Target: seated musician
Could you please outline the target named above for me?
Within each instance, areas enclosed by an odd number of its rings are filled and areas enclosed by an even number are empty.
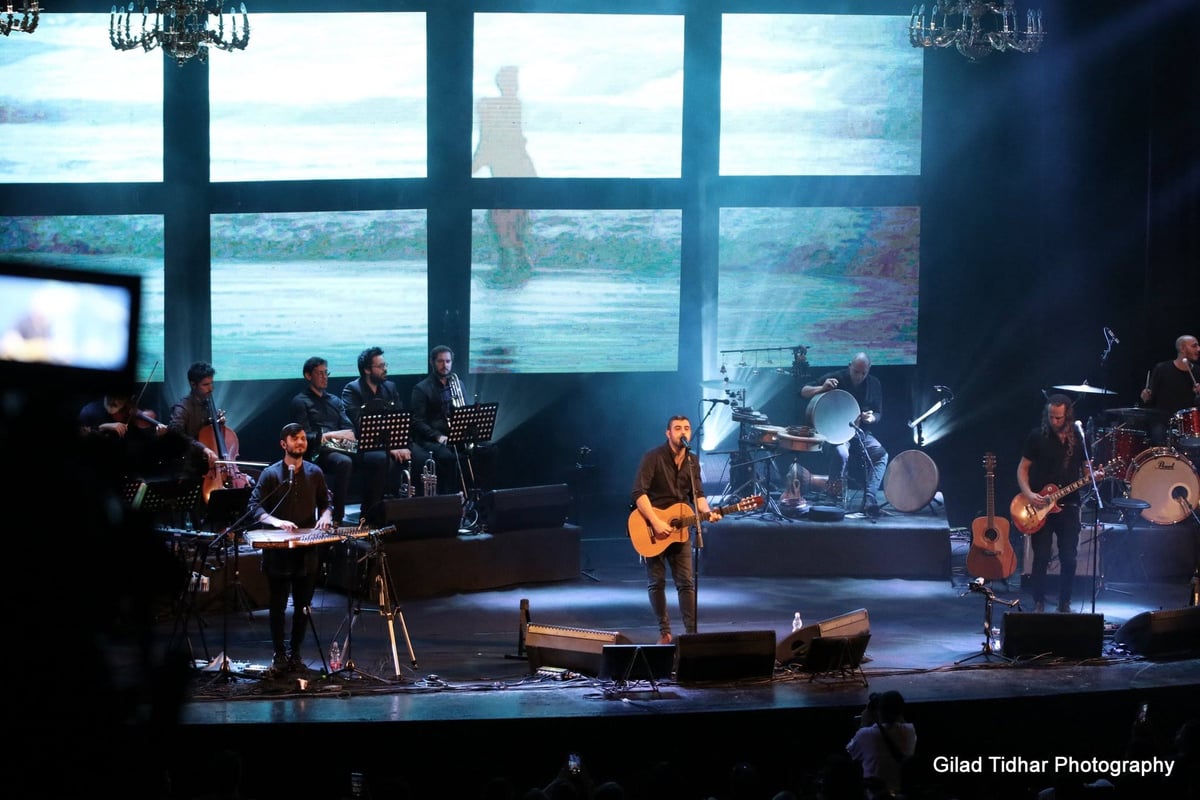
[[[216,370],[210,363],[199,361],[191,364],[186,372],[191,391],[173,404],[168,425],[171,432],[181,435],[192,444],[193,452],[189,469],[197,476],[203,476],[215,467],[219,456],[217,452],[200,441],[200,432],[213,423],[209,405],[215,385],[214,378]]]
[[[870,375],[871,361],[866,353],[858,352],[845,369],[828,373],[801,388],[800,394],[805,400],[836,389],[844,390],[854,397],[860,410],[858,417],[851,424],[855,429],[855,435],[847,442],[836,445],[826,441],[822,449],[829,454],[829,481],[837,484],[829,490],[831,494],[842,495],[849,461],[852,455],[855,459],[854,475],[864,475],[864,506],[868,513],[878,513],[879,505],[877,496],[889,459],[888,452],[871,431],[870,427],[881,422],[883,394],[881,383],[877,377]],[[858,464],[863,464],[862,472],[858,468]]]
[[[332,503],[324,475],[320,468],[304,459],[309,444],[303,426],[290,422],[280,431],[280,445],[284,453],[283,458],[263,469],[249,501],[250,518],[259,524],[291,532],[309,528],[332,529]],[[267,577],[268,589],[269,626],[274,650],[272,666],[277,671],[302,669],[304,664],[300,654],[319,569],[318,547],[309,546],[292,548],[272,548],[263,550],[262,567]],[[285,624],[289,595],[292,601],[293,609],[290,637],[285,644]]]
[[[430,350],[428,375],[414,386],[411,397],[413,441],[417,448],[426,452],[434,459],[440,494],[451,494],[473,483],[468,467],[464,465],[462,455],[469,450],[475,451],[474,442],[461,449],[449,443],[449,417],[452,409],[466,406],[461,380],[453,371],[454,353],[448,346],[438,345]],[[487,454],[488,463],[479,465],[483,471],[490,472],[493,455],[489,442],[487,447],[479,448],[479,452]]]
[[[308,441],[308,457],[323,470],[332,491],[334,524],[340,526],[344,518],[354,463],[353,453],[357,448],[354,427],[340,398],[328,392],[329,373],[327,360],[316,355],[306,360],[302,369],[307,386],[290,401],[289,418],[304,428]]]
[[[388,369],[382,348],[374,346],[363,350],[356,360],[360,378],[351,381],[342,389],[341,398],[356,433],[361,433],[361,421],[364,414],[386,411],[402,411],[404,408],[399,391],[393,381],[387,379]],[[360,452],[359,457],[364,474],[360,520],[377,519],[382,512],[382,503],[385,496],[393,494],[400,483],[392,464],[411,469],[414,453],[411,445],[382,451]]]

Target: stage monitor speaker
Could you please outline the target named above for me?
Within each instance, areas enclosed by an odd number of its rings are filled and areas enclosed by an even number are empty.
[[[670,678],[674,669],[675,647],[669,644],[615,644],[604,646],[602,654],[602,669],[599,677],[616,681],[655,681]]]
[[[1113,642],[1134,654],[1146,656],[1183,656],[1200,652],[1200,605],[1185,608],[1143,612],[1130,619],[1113,634]]]
[[[864,607],[838,616],[805,626],[793,632],[777,645],[775,658],[782,664],[804,661],[806,652],[814,639],[828,637],[848,637],[870,632],[868,612]]]
[[[860,669],[871,635],[868,631],[860,634],[845,636],[819,637],[811,642],[801,663],[801,670],[811,673],[824,673],[843,672]]]
[[[603,652],[606,645],[631,644],[631,640],[620,632],[573,628],[529,623],[525,631],[525,646],[532,674],[545,667],[562,669],[597,678],[601,673],[603,666]]]
[[[738,680],[748,678],[770,678],[774,675],[776,640],[775,630],[682,634],[677,641],[675,669],[677,683]]]
[[[1102,614],[1072,614],[1007,612],[1002,618],[1002,654],[1010,658],[1044,655],[1048,654],[1066,658],[1079,659],[1096,658],[1101,656],[1104,636],[1104,622]]]
[[[381,527],[388,524],[395,525],[396,531],[387,537],[386,541],[398,541],[457,536],[462,518],[463,502],[460,494],[424,497],[392,498],[383,500],[380,510],[367,518],[373,527]]]
[[[560,527],[566,523],[570,498],[567,483],[550,485],[496,490],[485,493],[481,501],[481,509],[485,522],[485,528],[490,534],[510,531]]]

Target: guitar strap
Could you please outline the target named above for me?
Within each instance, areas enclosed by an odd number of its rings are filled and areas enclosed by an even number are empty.
[[[876,725],[894,760],[900,765],[904,765],[909,759],[902,754],[890,737],[887,730],[883,727],[881,723],[877,722]]]

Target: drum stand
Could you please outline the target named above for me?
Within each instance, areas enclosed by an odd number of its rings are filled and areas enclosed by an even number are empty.
[[[379,534],[370,533],[371,550],[362,560],[367,561],[374,559],[380,569],[374,580],[374,589],[378,597],[378,612],[385,617],[389,635],[391,653],[394,669],[394,680],[402,680],[395,626],[397,619],[401,628],[411,665],[415,670],[418,664],[401,608],[393,602],[395,593],[386,551],[382,546]],[[348,631],[343,655],[344,663],[339,672],[354,676],[364,676],[383,682],[389,682],[384,678],[373,675],[357,668],[352,657],[353,627],[362,609],[361,598],[352,610],[348,612],[345,622]]]

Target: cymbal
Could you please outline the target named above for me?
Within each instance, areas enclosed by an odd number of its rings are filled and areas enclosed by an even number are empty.
[[[1056,385],[1052,387],[1060,390],[1076,392],[1088,394],[1116,394],[1116,392],[1096,387],[1090,386],[1086,381],[1082,384],[1074,385]]]
[[[727,389],[732,391],[743,390],[749,388],[746,384],[737,382],[729,381],[722,379],[714,379],[700,382],[701,387],[712,389]]]
[[[1131,407],[1127,408],[1117,408],[1107,409],[1100,413],[1104,415],[1108,415],[1138,419],[1144,419],[1153,416],[1155,412],[1151,409],[1136,407]]]

